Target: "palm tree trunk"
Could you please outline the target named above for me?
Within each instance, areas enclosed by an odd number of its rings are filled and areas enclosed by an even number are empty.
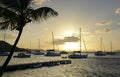
[[[10,51],[10,53],[7,58],[0,70],[0,77],[1,77],[7,66],[10,61],[15,50],[17,44],[19,40],[23,30],[23,27],[21,30],[20,29],[17,37],[15,41],[13,46],[12,47]]]

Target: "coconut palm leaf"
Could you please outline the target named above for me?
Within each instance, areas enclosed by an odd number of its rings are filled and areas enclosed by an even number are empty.
[[[33,0],[0,0],[0,3],[4,6],[8,8],[9,8],[19,11],[26,9],[28,6],[32,1]]]
[[[14,12],[6,8],[2,7],[0,7],[0,21],[3,20],[3,21],[11,19],[14,17],[17,17],[17,14]]]
[[[0,29],[4,29],[2,30],[6,29],[10,29],[13,30],[13,28],[16,24],[17,14],[14,12],[6,8],[0,7]],[[15,20],[15,18],[16,18],[16,19]]]
[[[17,28],[17,22],[13,21],[15,20],[9,20],[11,21],[0,22],[0,29],[3,30],[8,30],[6,29],[14,30],[15,28],[16,26]]]
[[[57,16],[58,14],[56,11],[48,7],[43,7],[39,8],[35,10],[34,10],[29,14],[27,15],[31,17],[30,18],[34,21],[42,20],[46,20],[48,18],[52,16]]]

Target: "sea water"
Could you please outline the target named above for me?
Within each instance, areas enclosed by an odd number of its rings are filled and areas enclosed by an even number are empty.
[[[44,67],[33,69],[17,70],[18,71],[5,72],[2,77],[120,77],[120,54],[108,56],[109,55],[105,56],[102,56],[98,57],[93,55],[95,54],[91,53],[90,53],[88,57],[89,58],[83,59],[69,59],[72,60],[72,64],[62,65],[50,67]],[[37,55],[32,55],[32,57],[30,58],[21,59],[17,58],[12,58],[11,62],[8,64],[15,64],[15,63],[17,64],[31,62],[41,61],[58,60],[63,58],[59,57],[48,57]],[[2,66],[2,61],[4,61],[4,58],[0,58],[1,60],[1,64]]]

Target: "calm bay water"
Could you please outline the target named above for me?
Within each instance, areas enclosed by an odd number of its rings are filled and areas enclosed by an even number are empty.
[[[44,67],[33,69],[19,70],[17,71],[7,72],[3,74],[3,77],[120,77],[120,54],[115,55],[111,56],[99,57],[94,56],[94,54],[89,54],[88,58],[86,59],[72,59],[72,64],[56,66],[52,67]],[[16,62],[16,64],[28,62],[46,61],[53,60],[57,60],[62,58],[60,57],[52,57],[36,56],[32,55],[32,57],[27,59],[17,59],[13,58],[10,63],[11,64],[15,64]],[[3,60],[4,62],[4,58],[1,58],[0,56],[1,62],[0,61],[1,65]]]

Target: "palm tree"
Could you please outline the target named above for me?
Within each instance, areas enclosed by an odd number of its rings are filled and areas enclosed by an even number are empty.
[[[52,16],[56,16],[59,14],[56,11],[51,8],[47,7],[43,7],[35,9],[32,8],[33,4],[31,7],[31,5],[33,1],[34,0],[0,0],[0,29],[3,30],[9,29],[12,30],[16,30],[18,31],[18,35],[10,51],[10,53],[7,58],[2,67],[0,71],[0,77],[1,77],[9,62],[10,61],[15,49],[18,42],[21,36],[23,29],[24,26],[28,23],[32,21],[36,22],[37,21],[41,21],[45,20],[50,17]]]

